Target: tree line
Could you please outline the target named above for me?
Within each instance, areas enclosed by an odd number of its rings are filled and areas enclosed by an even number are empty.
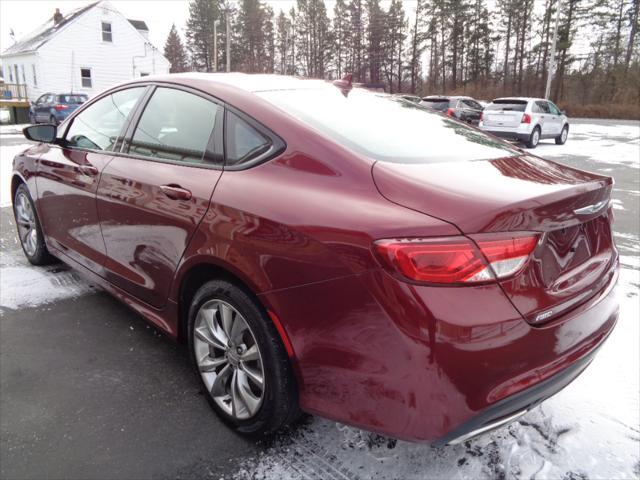
[[[497,0],[490,4],[485,0],[416,0],[411,2],[370,0],[335,0],[329,13],[324,0],[300,0],[288,11],[274,11],[273,4],[259,0],[190,0],[184,45],[174,24],[165,45],[165,54],[172,64],[172,71],[224,71],[227,43],[230,47],[231,71],[274,73],[319,78],[339,78],[351,72],[355,81],[383,86],[389,93],[402,92],[415,94],[452,93],[488,98],[503,95],[544,96],[558,5],[561,1],[557,36],[556,71],[551,90],[551,99],[578,109],[591,105],[619,105],[618,110],[637,116],[640,109],[640,66],[638,20],[640,0]],[[217,65],[214,53],[214,25],[217,21]],[[230,42],[226,41],[226,21],[230,23]]]

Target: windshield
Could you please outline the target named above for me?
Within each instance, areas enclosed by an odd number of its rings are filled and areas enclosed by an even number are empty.
[[[515,111],[524,112],[527,105],[527,101],[509,100],[495,100],[484,108],[485,110],[494,111]]]
[[[346,97],[339,88],[300,90],[280,90],[257,92],[255,93],[301,121],[313,127],[336,142],[375,160],[398,163],[424,163],[491,159],[519,155],[518,151],[506,143],[493,138],[476,129],[432,111],[419,105],[387,95],[378,94],[361,89],[353,89]]]

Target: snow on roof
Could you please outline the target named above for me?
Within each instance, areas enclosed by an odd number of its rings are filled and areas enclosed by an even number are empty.
[[[2,54],[3,56],[23,53],[37,50],[41,46],[48,41],[64,26],[95,6],[100,2],[96,1],[73,11],[64,16],[61,21],[55,24],[53,18],[51,18],[37,29],[29,34],[13,45],[5,50]]]

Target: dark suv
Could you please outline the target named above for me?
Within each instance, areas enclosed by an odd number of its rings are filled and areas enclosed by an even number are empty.
[[[64,120],[70,113],[74,111],[82,104],[88,100],[88,96],[85,94],[72,93],[60,94],[47,93],[40,96],[31,106],[29,115],[31,123],[47,123],[58,124]]]
[[[474,125],[478,125],[481,119],[483,109],[482,105],[471,97],[461,96],[427,96],[422,99],[421,105],[425,106],[434,110],[445,113],[450,116]]]

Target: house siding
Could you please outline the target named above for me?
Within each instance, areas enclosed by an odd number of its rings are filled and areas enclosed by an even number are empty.
[[[139,76],[143,73],[151,75],[169,73],[170,64],[161,52],[152,47],[138,31],[109,2],[103,2],[84,13],[62,28],[33,54],[3,56],[2,61],[5,70],[18,64],[20,72],[23,64],[27,81],[29,99],[34,100],[41,94],[47,92],[80,92],[92,96],[112,86]],[[102,41],[102,21],[111,23],[112,42]],[[81,68],[90,68],[92,83],[91,87],[82,87]],[[37,86],[33,85],[32,64],[36,64]]]

